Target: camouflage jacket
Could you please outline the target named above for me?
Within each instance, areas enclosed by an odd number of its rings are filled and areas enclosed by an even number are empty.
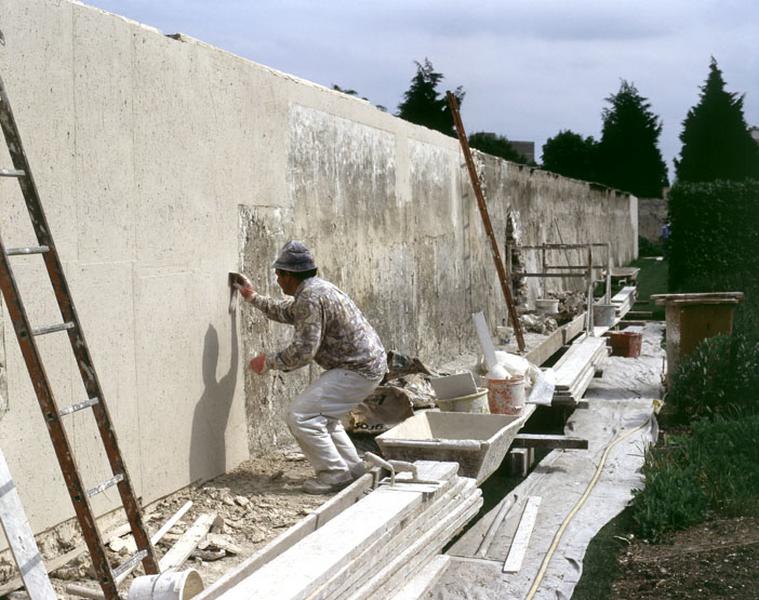
[[[351,299],[334,285],[318,277],[312,277],[302,282],[296,291],[294,297],[280,301],[255,293],[250,302],[272,320],[293,325],[295,329],[293,339],[289,346],[276,354],[267,356],[267,368],[286,371],[298,369],[313,360],[325,369],[341,368],[358,372],[371,380],[380,379],[386,371],[386,354],[378,335]]]

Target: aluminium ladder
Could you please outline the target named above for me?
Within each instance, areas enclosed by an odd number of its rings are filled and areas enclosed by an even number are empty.
[[[117,580],[141,561],[147,574],[159,574],[158,561],[144,524],[143,518],[121,455],[111,420],[54,242],[49,229],[4,86],[0,77],[0,123],[13,164],[14,169],[0,169],[0,178],[15,178],[19,183],[39,245],[22,248],[6,248],[0,236],[0,286],[38,401],[101,587],[106,599],[118,599]],[[31,326],[8,259],[14,256],[42,254],[64,323],[35,328]],[[61,331],[67,332],[86,392],[87,399],[59,410],[34,337]],[[111,478],[89,489],[84,486],[61,418],[84,409],[92,410],[112,472]],[[89,498],[116,485],[138,549],[136,553],[115,569],[111,569],[90,502]]]

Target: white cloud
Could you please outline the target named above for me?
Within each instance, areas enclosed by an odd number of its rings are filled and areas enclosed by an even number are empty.
[[[759,4],[751,0],[667,0],[478,0],[472,3],[449,0],[218,0],[211,2],[200,0],[94,0],[89,3],[154,26],[168,33],[180,31],[264,64],[328,86],[334,83],[352,89],[394,112],[414,73],[413,61],[429,57],[449,87],[463,85],[468,94],[462,109],[468,131],[489,130],[516,139],[533,139],[538,149],[548,137],[567,127],[585,135],[599,136],[604,98],[618,90],[620,79],[633,81],[665,123],[660,145],[668,163],[679,151],[678,135],[687,110],[697,102],[699,89],[707,74],[710,55],[716,56],[730,90],[746,93],[745,110],[748,123],[759,124],[759,37],[756,33]]]

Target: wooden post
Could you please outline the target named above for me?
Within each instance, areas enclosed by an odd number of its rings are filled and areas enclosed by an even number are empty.
[[[491,243],[491,250],[507,307],[508,313],[513,326],[519,351],[525,352],[525,344],[520,322],[517,315],[509,286],[505,269],[500,253],[498,243],[493,230],[484,196],[463,125],[458,108],[458,102],[454,94],[448,91],[447,97],[460,143],[464,156],[485,229]]]

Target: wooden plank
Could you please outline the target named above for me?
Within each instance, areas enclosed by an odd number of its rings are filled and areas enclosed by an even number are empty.
[[[469,520],[476,515],[483,502],[480,491],[475,489],[475,493],[469,495],[453,510],[437,521],[434,526],[416,538],[414,542],[376,573],[358,589],[353,593],[347,596],[350,600],[378,600],[385,598],[401,585],[407,576],[409,571],[413,571],[431,555],[439,553],[443,546],[463,528]]]
[[[81,544],[72,550],[62,555],[49,560],[45,564],[46,572],[51,573],[69,563],[88,550],[85,544]],[[20,588],[24,585],[21,577],[16,577],[0,587],[0,598]]]
[[[161,573],[180,567],[187,559],[203,538],[210,530],[219,517],[214,513],[202,513],[193,524],[182,536],[172,548],[160,559],[159,568]]]
[[[339,570],[385,532],[397,525],[416,512],[421,504],[421,494],[392,492],[384,488],[380,488],[349,508],[319,529],[266,564],[219,597],[224,598],[243,598],[268,600],[272,598],[306,598],[319,584],[324,574]]]
[[[316,529],[328,522],[348,507],[354,504],[362,498],[370,490],[373,483],[373,474],[367,473],[348,487],[343,490],[319,507],[312,513],[316,518]]]
[[[3,453],[0,450],[0,521],[12,554],[27,592],[33,600],[56,600],[56,594],[49,580],[44,564],[22,505]]]
[[[605,345],[605,340],[599,338],[589,337],[577,344],[573,344],[567,352],[570,356],[555,370],[557,384],[561,384],[567,381],[571,382],[577,372],[581,370],[583,366],[587,365],[601,346]]]
[[[517,573],[521,567],[537,517],[538,509],[541,502],[541,496],[529,496],[523,512],[518,527],[502,569],[503,573]]]
[[[539,434],[519,434],[513,439],[512,448],[548,448],[552,449],[556,448],[571,449],[588,449],[588,440],[583,438],[561,435]]]
[[[614,303],[623,303],[631,300],[634,296],[636,292],[636,286],[625,286],[616,294],[612,297],[611,302]]]
[[[163,537],[181,518],[191,507],[193,503],[192,501],[188,501],[173,514],[156,533],[151,536],[150,540],[151,544],[155,546]],[[117,586],[128,578],[131,572],[136,568],[139,563],[135,563],[133,567],[123,572],[116,577],[115,580]]]
[[[315,531],[343,512],[349,506],[354,504],[370,490],[373,484],[374,478],[373,473],[367,473],[329,500],[315,511],[304,518],[275,538],[234,569],[229,571],[210,586],[196,596],[196,600],[210,600],[218,597],[224,592],[232,588],[265,564],[273,560],[311,533]]]
[[[564,332],[564,345],[569,343],[582,333],[584,326],[585,313],[582,313],[574,318],[574,319],[564,326],[563,330]]]
[[[435,501],[427,506],[422,506],[419,513],[385,533],[353,560],[335,572],[330,572],[323,580],[317,590],[311,596],[337,598],[360,586],[362,580],[369,578],[426,532],[432,528],[445,516],[458,510],[464,499],[477,492],[473,480],[466,478],[458,478],[451,488]]]
[[[552,356],[561,349],[564,344],[564,330],[560,328],[553,332],[535,348],[529,351],[525,357],[530,363],[540,366],[544,363]]]

